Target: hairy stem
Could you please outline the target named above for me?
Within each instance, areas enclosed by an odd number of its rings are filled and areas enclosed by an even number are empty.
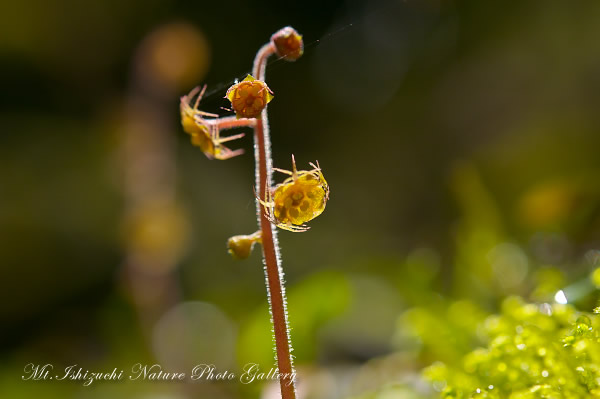
[[[289,334],[285,294],[285,290],[275,227],[265,216],[261,205],[257,200],[257,208],[258,220],[262,234],[262,244],[265,268],[265,275],[276,346],[276,355],[280,377],[281,399],[295,399],[295,385],[291,353],[292,349]],[[264,109],[254,128],[256,175],[256,184],[259,196],[263,196],[266,190],[270,190],[272,183],[272,162],[267,114],[268,110]],[[266,61],[269,56],[275,53],[275,47],[270,43],[263,46],[257,54],[254,62],[253,75],[258,79],[264,81]]]
[[[242,127],[254,127],[256,124],[256,120],[254,119],[241,118],[239,119],[234,116],[227,117],[222,117],[215,120],[215,122],[220,130],[224,130]]]

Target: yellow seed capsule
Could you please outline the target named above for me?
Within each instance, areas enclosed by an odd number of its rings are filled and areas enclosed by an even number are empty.
[[[280,228],[295,232],[301,232],[310,229],[304,224],[318,216],[324,211],[329,195],[329,187],[323,175],[319,165],[310,164],[314,169],[307,171],[297,171],[294,158],[292,155],[292,172],[275,168],[274,170],[291,176],[273,189],[271,193],[267,193],[265,201],[259,200],[265,210],[265,214],[269,220]]]
[[[251,235],[241,235],[230,237],[227,244],[229,254],[236,259],[246,259],[250,254],[254,246],[257,242],[261,244],[261,231],[257,231]]]
[[[281,29],[279,31],[272,35],[271,40],[275,47],[277,55],[288,61],[295,61],[303,55],[303,43],[302,36],[293,28],[288,26]]]
[[[205,91],[206,87],[205,85],[198,95],[193,108],[190,105],[191,100],[200,89],[199,87],[194,88],[188,95],[181,97],[180,105],[181,121],[184,131],[190,135],[192,144],[200,148],[209,159],[214,159],[225,160],[243,154],[244,150],[240,149],[234,151],[223,145],[222,143],[243,137],[244,133],[221,138],[217,121],[217,119],[206,119],[206,117],[217,118],[218,115],[205,112],[198,109],[198,105]]]
[[[226,98],[231,102],[233,109],[236,113],[237,118],[258,118],[262,111],[273,98],[272,92],[268,87],[265,82],[258,80],[249,75],[241,82],[237,83],[229,88],[226,94]]]

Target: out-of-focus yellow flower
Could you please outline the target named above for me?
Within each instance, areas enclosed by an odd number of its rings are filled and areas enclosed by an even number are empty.
[[[244,150],[240,149],[234,151],[223,145],[223,143],[243,137],[244,133],[221,138],[218,125],[216,119],[206,119],[206,117],[217,119],[218,115],[198,110],[198,105],[205,91],[206,87],[205,85],[198,95],[193,107],[190,106],[191,100],[200,89],[199,87],[194,88],[188,95],[181,97],[180,107],[181,117],[181,121],[184,131],[190,135],[192,144],[200,148],[209,159],[214,159],[225,160],[243,154]]]
[[[136,74],[144,77],[146,84],[159,85],[163,87],[177,89],[190,86],[193,82],[204,78],[211,62],[210,45],[205,35],[197,28],[189,23],[181,22],[173,22],[161,26],[149,33],[143,40],[139,47],[135,58]]]
[[[577,196],[573,185],[567,181],[563,180],[553,180],[536,185],[527,191],[520,200],[518,206],[518,214],[522,222],[530,227],[537,228],[541,228],[559,225],[567,219],[575,207]]]
[[[226,97],[231,103],[233,109],[236,113],[237,118],[258,118],[262,111],[273,98],[273,94],[265,82],[255,79],[249,74],[244,80],[231,86],[226,93]]]
[[[136,266],[143,267],[148,271],[163,273],[177,266],[177,261],[187,247],[189,231],[188,219],[181,207],[171,200],[156,198],[146,202],[133,209],[127,218],[123,231],[132,259],[136,260]]]
[[[302,36],[292,27],[288,26],[281,29],[279,31],[272,35],[271,40],[275,47],[277,55],[288,61],[295,61],[303,55],[303,43]]]
[[[265,201],[259,200],[264,207],[267,218],[278,227],[289,231],[298,232],[306,231],[310,228],[304,224],[317,217],[324,211],[330,192],[329,187],[322,173],[321,166],[310,163],[313,169],[308,171],[303,170],[297,171],[294,157],[292,155],[292,171],[274,168],[274,170],[291,176],[275,187],[271,193],[267,192]]]

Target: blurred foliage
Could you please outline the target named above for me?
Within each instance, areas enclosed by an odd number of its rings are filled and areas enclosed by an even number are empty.
[[[344,274],[329,271],[315,274],[308,279],[295,286],[287,292],[288,309],[293,309],[293,314],[289,316],[291,333],[293,337],[294,350],[293,355],[296,363],[309,364],[316,360],[317,354],[318,331],[325,323],[330,322],[346,310],[351,294],[349,284]],[[269,316],[269,310],[266,304],[256,309],[251,318],[242,325],[242,333],[239,339],[238,354],[238,363],[241,370],[245,364],[256,363],[264,370],[268,370],[273,367],[274,361],[273,341],[271,335],[265,332],[272,331],[272,326]],[[248,389],[256,391],[262,387],[256,385],[249,385]]]
[[[317,333],[324,324],[333,320],[344,312],[349,305],[351,294],[349,283],[344,275],[340,273],[329,271],[315,274],[308,279],[294,286],[287,294],[288,308],[295,310],[290,317],[290,327],[293,332],[295,345],[298,349],[294,350],[294,356],[297,362],[304,363],[310,363],[316,359],[317,339]],[[257,308],[254,315],[243,328],[244,333],[240,338],[240,348],[238,352],[239,364],[244,365],[251,362],[259,363],[265,369],[270,368],[273,362],[273,346],[271,337],[264,332],[272,329],[267,306]]]

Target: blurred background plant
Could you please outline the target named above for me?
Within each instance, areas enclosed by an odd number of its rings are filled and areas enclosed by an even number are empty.
[[[306,235],[281,234],[290,305],[294,312],[291,323],[302,398],[427,398],[451,386],[468,394],[490,381],[475,373],[494,363],[478,347],[491,351],[500,336],[517,337],[518,309],[537,309],[527,316],[554,322],[541,336],[551,342],[576,335],[582,311],[596,330],[597,281],[588,277],[600,264],[600,114],[600,24],[599,2],[524,1],[507,2],[447,1],[227,2],[150,1],[92,2],[30,0],[4,4],[0,19],[0,182],[0,397],[272,398],[278,387],[269,384],[104,382],[92,384],[21,381],[26,363],[53,363],[58,369],[76,363],[89,370],[129,369],[136,362],[158,363],[173,371],[198,363],[214,363],[218,369],[240,370],[247,362],[273,365],[262,272],[247,265],[260,264],[260,253],[244,266],[231,260],[225,249],[226,238],[240,231],[254,231],[252,157],[245,155],[215,166],[189,144],[179,127],[178,98],[201,81],[209,85],[201,109],[226,114],[225,91],[235,78],[245,78],[253,51],[281,26],[292,25],[305,36],[305,55],[293,65],[275,61],[268,66],[269,85],[278,96],[270,110],[276,166],[287,167],[290,153],[303,154],[300,164],[319,158],[335,193],[326,213]],[[563,361],[576,395],[594,387],[586,383],[591,371],[580,364],[596,359],[598,347],[585,343],[584,358]],[[569,316],[560,322],[547,311],[566,301]],[[511,333],[489,326],[494,319]],[[239,144],[249,150],[251,134]]]

